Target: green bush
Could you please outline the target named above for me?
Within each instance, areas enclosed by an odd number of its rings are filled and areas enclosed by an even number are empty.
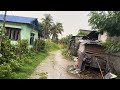
[[[12,70],[9,64],[5,63],[3,64],[1,64],[0,67],[0,78],[5,79],[10,78],[10,77],[12,74]]]
[[[45,41],[41,39],[39,39],[35,40],[34,46],[33,46],[32,50],[28,49],[28,42],[27,40],[23,40],[19,41],[17,45],[11,45],[11,39],[10,41],[7,37],[3,37],[3,42],[2,40],[0,55],[1,53],[0,60],[0,78],[3,79],[8,79],[17,78],[15,77],[21,78],[19,77],[18,77],[20,72],[24,72],[23,71],[28,73],[32,71],[33,70],[29,70],[32,69],[38,64],[37,62],[42,59],[44,59],[44,57],[47,57],[45,56],[49,54],[46,52],[53,50],[59,49],[58,45],[50,41]],[[41,52],[43,53],[39,53],[39,54],[33,51]],[[37,59],[36,57],[37,54]],[[27,76],[26,73],[25,75]]]
[[[29,53],[28,52],[28,40],[20,40],[18,43],[18,45],[16,49],[20,51],[17,51],[21,54]]]
[[[13,72],[16,72],[17,70],[17,72],[21,70],[22,64],[22,63],[17,60],[11,60],[10,63],[9,63],[11,68]]]
[[[115,53],[120,52],[120,44],[119,40],[114,40],[111,39],[107,40],[104,44],[103,42],[103,46],[107,47],[106,48],[105,51],[108,53]]]
[[[20,54],[22,55],[28,52],[28,42],[25,40],[19,41],[18,45],[13,45],[11,44],[11,40],[8,39],[8,38],[4,36],[2,40],[1,47],[0,55],[1,53],[0,62],[0,78],[13,78],[16,73],[16,72],[20,71],[20,70],[22,66],[23,64],[24,66],[25,61],[20,60],[19,55]]]
[[[7,37],[3,37],[3,39],[1,45],[1,49],[0,53],[2,56],[0,58],[0,64],[6,63],[10,61],[12,59],[16,59],[17,56],[15,54],[14,50],[15,50],[11,44],[10,45],[10,41]]]
[[[45,41],[41,39],[36,39],[33,46],[34,50],[38,52],[43,51],[45,48]]]
[[[45,46],[45,50],[47,51],[51,51],[60,49],[59,45],[49,40],[46,40],[45,43],[46,43]]]

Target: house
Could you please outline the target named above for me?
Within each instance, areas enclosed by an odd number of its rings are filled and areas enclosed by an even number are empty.
[[[90,66],[95,68],[99,68],[98,64],[96,60],[97,58],[98,60],[98,61],[101,67],[101,69],[105,69],[104,70],[107,68],[106,65],[107,61],[106,56],[106,52],[104,51],[105,49],[106,48],[102,46],[102,43],[105,42],[107,38],[106,33],[101,33],[97,31],[93,31],[91,32],[87,35],[83,37],[83,40],[80,40],[80,44],[78,52],[79,53],[78,58],[79,58],[78,65],[81,65],[81,66],[78,67],[81,67],[82,65],[82,61],[83,58],[81,58],[83,55],[84,53],[87,57],[89,62],[90,59],[89,67]]]
[[[103,70],[107,73],[108,72],[113,72],[120,73],[120,52],[116,53],[111,53],[111,54],[106,52],[105,49],[105,47],[101,44],[107,41],[106,40],[110,38],[106,32],[102,33],[98,31],[91,31],[88,35],[84,36],[79,36],[81,37],[75,36],[74,36],[71,38],[69,51],[73,54],[70,55],[78,57],[77,66],[79,67],[77,67],[80,71],[84,71],[85,67],[85,66],[89,66],[94,68],[98,68],[99,70],[99,66],[100,66],[102,70]],[[110,39],[114,40],[120,40],[120,37],[117,37],[115,36]],[[98,64],[99,62],[99,65]]]
[[[68,47],[68,48],[71,53],[71,55],[76,56],[77,56],[77,51],[79,47],[80,42],[78,41],[81,40],[89,40],[87,41],[92,40],[98,40],[98,36],[100,40],[102,36],[103,38],[103,35],[96,31],[88,30],[84,30],[82,31],[86,31],[90,33],[85,36],[84,35],[76,36],[72,36],[70,42],[69,46]],[[100,34],[100,35],[99,36],[99,34]]]
[[[78,58],[78,63],[77,65],[81,72],[82,71],[83,71],[85,66],[84,61],[84,59],[87,60],[87,64],[86,65],[91,67],[98,68],[99,68],[98,63],[97,65],[96,59],[98,59],[99,63],[102,68],[100,68],[105,70],[106,68],[106,54],[104,50],[105,49],[102,45],[102,40],[105,41],[105,39],[107,39],[106,37],[104,40],[103,37],[105,37],[106,34],[101,34],[100,32],[96,31],[91,31],[90,33],[85,36],[75,36],[71,38],[70,46],[69,50],[70,50],[73,56],[77,56]]]
[[[96,59],[98,59],[98,61],[101,67],[101,69],[104,69],[105,71],[106,67],[106,62],[107,62],[106,58],[106,54],[104,50],[105,49],[101,44],[101,42],[100,42],[96,40],[97,41],[85,40],[80,40],[80,43],[78,51],[78,60],[79,58],[78,62],[78,66],[81,70],[82,68],[81,69],[82,65],[82,64],[85,58],[87,61],[87,65],[91,67],[98,68],[100,67],[98,65]],[[89,62],[91,63],[88,63]]]
[[[36,39],[37,39],[42,36],[42,31],[39,25],[37,18],[25,17],[17,16],[7,15],[6,17],[6,21],[5,25],[6,31],[5,35],[9,37],[9,39],[13,40],[11,42],[12,44],[16,44],[18,40],[22,40],[24,39],[28,40],[29,44],[29,45],[33,45],[33,41]],[[3,17],[5,16],[1,15],[0,16],[0,27],[4,26],[3,25]]]
[[[103,32],[105,33],[99,33],[98,38],[98,40],[104,43],[105,41],[106,43],[106,41],[109,37],[108,38],[107,32]]]

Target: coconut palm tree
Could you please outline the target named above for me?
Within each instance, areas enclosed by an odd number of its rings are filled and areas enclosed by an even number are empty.
[[[51,15],[49,14],[45,14],[45,18],[42,18],[42,27],[44,31],[44,38],[48,39],[49,37],[50,39],[50,32],[52,27],[53,19]]]
[[[51,30],[52,40],[54,41],[58,41],[58,36],[60,33],[61,35],[64,30],[63,29],[62,23],[57,22],[55,25],[54,23]]]

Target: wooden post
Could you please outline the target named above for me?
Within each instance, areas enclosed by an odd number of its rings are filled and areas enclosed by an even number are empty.
[[[5,33],[5,24],[7,11],[5,11],[4,18],[3,26],[3,30],[2,34],[4,35]]]
[[[5,11],[4,18],[3,25],[0,37],[0,50],[1,52],[1,47],[2,39],[5,34],[5,24],[7,11]]]
[[[102,76],[103,80],[104,78],[100,65],[98,61],[97,56],[96,59],[98,66],[100,70],[100,72]]]

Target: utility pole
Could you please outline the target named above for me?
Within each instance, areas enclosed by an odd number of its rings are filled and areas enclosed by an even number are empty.
[[[0,37],[0,50],[1,52],[1,47],[2,39],[5,34],[5,24],[7,11],[6,10],[4,16],[3,21],[3,25]]]
[[[2,35],[5,35],[5,24],[7,11],[5,11],[4,18],[3,26],[3,30]]]

